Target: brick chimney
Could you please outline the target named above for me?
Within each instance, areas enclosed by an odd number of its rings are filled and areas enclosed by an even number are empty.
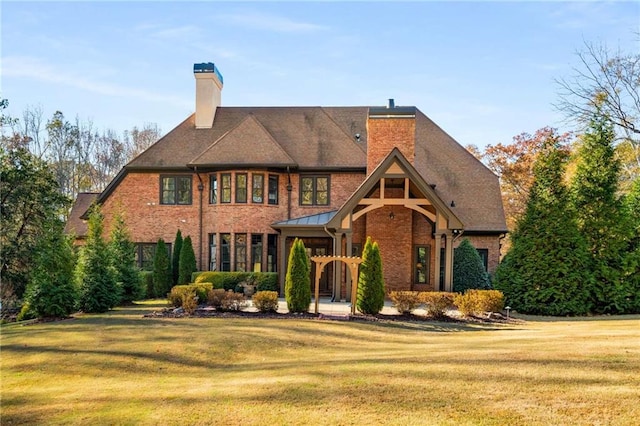
[[[381,161],[396,147],[397,147],[410,163],[414,164],[415,153],[416,111],[416,107],[396,107],[393,99],[389,99],[387,107],[373,107],[369,108],[367,123],[367,174],[370,174]]]
[[[211,128],[213,124],[216,108],[221,105],[221,93],[223,86],[223,77],[213,63],[202,63],[194,64],[194,75],[196,82],[196,100],[195,125],[197,129],[204,128]]]

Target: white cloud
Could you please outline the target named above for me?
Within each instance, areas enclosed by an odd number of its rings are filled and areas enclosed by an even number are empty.
[[[116,83],[92,80],[89,72],[85,72],[81,75],[76,72],[60,69],[38,58],[26,56],[9,56],[2,58],[1,72],[4,78],[10,77],[30,79],[42,82],[58,84],[82,90],[99,95],[127,98],[152,102],[169,102],[177,106],[185,108],[191,108],[191,103],[180,97],[165,95],[147,90],[123,86]]]
[[[308,22],[298,21],[293,20],[286,17],[266,13],[262,13],[251,11],[244,11],[231,14],[224,14],[216,15],[214,19],[246,27],[251,29],[290,33],[304,33],[328,30],[328,27]]]

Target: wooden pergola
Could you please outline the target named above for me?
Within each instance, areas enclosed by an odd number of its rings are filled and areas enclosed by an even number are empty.
[[[316,265],[315,283],[315,313],[317,314],[319,310],[319,287],[321,275],[326,265],[334,261],[340,261],[346,263],[349,268],[351,277],[351,313],[355,314],[357,288],[358,274],[358,270],[359,266],[362,262],[362,258],[354,256],[312,256],[311,259]]]

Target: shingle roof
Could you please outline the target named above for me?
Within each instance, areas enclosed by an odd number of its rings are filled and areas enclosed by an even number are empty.
[[[217,107],[213,127],[209,129],[196,129],[192,115],[128,164],[127,169],[184,168],[189,164],[203,166],[212,163],[216,154],[225,154],[214,162],[233,162],[238,159],[238,152],[246,153],[232,147],[242,139],[242,147],[254,140],[260,141],[262,147],[268,147],[270,153],[276,152],[278,145],[284,154],[274,159],[268,159],[266,166],[287,166],[277,161],[287,156],[301,169],[363,169],[366,164],[366,148],[363,142],[355,142],[355,132],[366,136],[366,107],[346,107],[342,112],[333,108],[310,107]],[[248,163],[267,157],[255,152]]]
[[[100,196],[103,201],[128,170],[188,170],[191,166],[203,170],[235,166],[296,168],[300,170],[351,170],[365,172],[367,164],[367,119],[369,107],[217,107],[213,127],[209,129],[196,129],[192,115],[128,164],[122,172]],[[435,193],[447,204],[454,202],[456,207],[452,209],[468,231],[507,232],[498,179],[494,174],[425,115],[416,109],[416,135],[415,168],[429,185],[435,185]],[[361,135],[356,141],[355,134]]]
[[[93,202],[97,199],[99,193],[79,193],[73,205],[64,229],[65,234],[72,234],[76,236],[76,238],[85,238],[87,234],[87,223],[81,217],[91,206]]]

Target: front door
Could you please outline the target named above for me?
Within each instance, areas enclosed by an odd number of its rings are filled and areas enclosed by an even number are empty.
[[[310,238],[308,239],[303,239],[308,257],[309,256],[326,256],[331,255],[331,240],[322,238]],[[319,286],[319,290],[320,296],[332,296],[333,268],[333,263],[326,265],[320,279]],[[315,290],[316,268],[314,262],[311,262],[311,290],[313,295]]]

